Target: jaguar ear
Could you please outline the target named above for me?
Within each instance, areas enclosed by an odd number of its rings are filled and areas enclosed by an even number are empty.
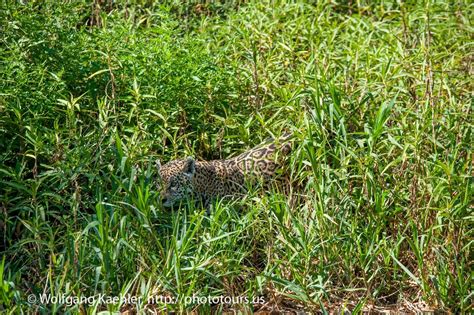
[[[184,173],[190,177],[191,177],[194,175],[195,171],[195,162],[194,158],[190,157],[189,156],[186,160],[184,168]]]

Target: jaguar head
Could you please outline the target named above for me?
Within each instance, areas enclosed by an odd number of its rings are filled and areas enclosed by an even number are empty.
[[[171,207],[176,204],[177,204],[191,196],[194,190],[193,185],[193,179],[195,172],[195,161],[191,156],[186,159],[183,159],[171,161],[162,166],[158,160],[157,165],[161,180],[161,193],[162,203],[164,207]]]

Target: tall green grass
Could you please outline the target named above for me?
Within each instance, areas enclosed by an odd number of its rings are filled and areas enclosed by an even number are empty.
[[[451,2],[437,1],[414,2],[358,1],[352,3],[283,1],[222,3],[173,1],[160,4],[146,1],[71,3],[5,1],[1,3],[0,132],[0,229],[1,235],[0,310],[8,312],[70,313],[126,310],[223,311],[231,308],[246,311],[264,309],[322,311],[394,309],[409,311],[428,309],[459,313],[472,312],[472,172],[472,5],[467,1]],[[281,135],[285,131],[292,131],[296,140],[289,162],[291,194],[252,192],[241,201],[218,200],[210,217],[191,204],[171,213],[161,208],[154,162],[192,155],[200,159],[218,159],[244,151],[268,137]],[[46,293],[54,296],[131,295],[144,298],[135,305],[57,305],[28,301],[28,296]],[[155,295],[185,298],[194,295],[264,297],[266,305],[200,305],[193,303],[147,305],[146,298]]]

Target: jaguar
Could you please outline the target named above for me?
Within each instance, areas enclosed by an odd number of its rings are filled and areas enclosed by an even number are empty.
[[[169,208],[191,199],[200,200],[208,212],[216,197],[229,197],[233,198],[245,195],[249,187],[261,182],[267,189],[271,183],[282,175],[283,166],[291,149],[291,134],[287,134],[280,138],[268,140],[264,143],[234,157],[226,159],[206,161],[196,160],[192,157],[170,161],[162,166],[158,160],[157,165],[161,185],[160,189],[163,207]]]

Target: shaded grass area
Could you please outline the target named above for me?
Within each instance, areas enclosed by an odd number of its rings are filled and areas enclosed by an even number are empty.
[[[472,312],[472,74],[472,3],[419,3],[359,2],[347,5],[332,3],[245,2],[230,4],[197,3],[103,2],[58,4],[32,1],[27,3],[1,2],[2,43],[0,77],[0,225],[3,262],[0,267],[0,309],[9,311],[70,312],[124,309],[198,311],[234,309],[351,310],[390,307],[401,310],[432,309],[456,312]],[[253,192],[243,200],[218,203],[211,217],[191,205],[169,213],[161,208],[154,161],[193,155],[201,159],[223,158],[246,150],[267,137],[280,135],[291,130],[297,140],[289,164],[292,182],[295,204],[286,194]],[[183,297],[195,295],[264,297],[265,304],[251,305],[146,304],[146,298],[155,295]],[[27,301],[29,294],[58,296],[131,295],[144,298],[137,304],[63,305]]]

